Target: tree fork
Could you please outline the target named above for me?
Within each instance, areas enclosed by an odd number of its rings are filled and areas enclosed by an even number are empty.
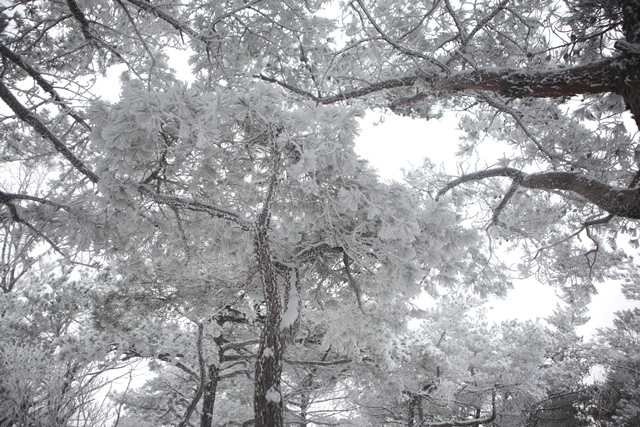
[[[553,171],[529,174],[513,168],[506,167],[485,170],[461,176],[445,185],[436,195],[436,200],[450,190],[464,183],[495,177],[505,177],[510,178],[516,183],[525,188],[543,190],[561,190],[575,193],[604,210],[615,215],[632,219],[640,219],[640,188],[628,188],[613,186],[585,176],[570,172],[559,172]]]

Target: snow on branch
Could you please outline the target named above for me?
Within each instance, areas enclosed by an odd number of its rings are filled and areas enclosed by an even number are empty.
[[[5,57],[28,73],[41,88],[46,92],[50,94],[52,98],[56,103],[60,107],[86,129],[90,132],[91,128],[83,118],[70,107],[68,103],[58,94],[53,85],[49,82],[32,66],[19,55],[14,52],[1,42],[0,44],[0,54]]]
[[[301,95],[321,104],[330,104],[346,100],[363,97],[372,93],[417,85],[421,93],[397,102],[393,105],[402,105],[417,102],[432,93],[446,93],[466,91],[480,91],[497,93],[510,98],[522,98],[526,97],[545,98],[563,97],[589,93],[621,92],[621,81],[620,70],[629,66],[629,59],[623,56],[618,56],[574,67],[551,70],[526,70],[493,68],[469,70],[447,73],[443,72],[430,74],[421,73],[379,81],[365,86],[322,97],[316,96],[310,92],[272,77],[261,74],[254,77],[280,86],[291,92]]]
[[[205,212],[215,217],[233,222],[239,226],[242,230],[251,231],[254,229],[250,222],[242,219],[238,213],[233,211],[196,201],[185,200],[185,199],[175,196],[170,196],[156,193],[143,186],[138,186],[139,190],[157,203],[164,204],[177,208],[193,211]]]
[[[271,77],[262,74],[253,76],[268,82],[276,84],[290,91],[306,97],[321,104],[332,104],[341,101],[363,97],[367,95],[385,90],[403,87],[412,87],[418,78],[417,76],[408,76],[395,78],[375,83],[370,84],[361,88],[358,88],[323,97],[316,96],[309,92],[286,83]]]
[[[199,377],[199,385],[193,398],[185,411],[184,416],[180,423],[179,422],[178,427],[184,427],[188,425],[192,414],[199,402],[204,392],[206,384],[206,365],[202,350],[203,332],[203,324],[198,322],[197,351],[200,372]]]
[[[208,44],[216,37],[207,36],[199,33],[190,27],[185,23],[172,16],[161,9],[158,6],[154,5],[147,1],[143,0],[126,0],[130,3],[145,11],[150,13],[169,24],[181,33],[185,33],[194,39]]]
[[[490,423],[494,421],[496,417],[495,402],[495,390],[492,395],[492,412],[489,417],[466,420],[452,420],[437,422],[423,422],[418,425],[421,427],[465,427],[478,426],[482,424],[486,424]]]
[[[15,113],[19,119],[28,124],[42,137],[52,143],[55,149],[67,159],[72,165],[76,169],[88,178],[91,182],[96,183],[99,181],[99,177],[78,158],[51,130],[49,130],[37,116],[21,104],[15,96],[11,92],[7,86],[0,79],[0,97],[11,109]]]
[[[582,197],[587,201],[614,215],[634,219],[640,219],[640,188],[627,188],[610,185],[589,177],[570,172],[552,171],[528,174],[513,168],[504,167],[484,170],[464,175],[446,184],[436,195],[436,200],[452,189],[462,184],[494,177],[505,177],[510,178],[521,187],[532,189],[547,190],[562,190],[572,192]]]

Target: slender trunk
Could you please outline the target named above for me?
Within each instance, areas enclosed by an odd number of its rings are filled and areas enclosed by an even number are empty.
[[[219,367],[215,364],[208,365],[207,381],[205,386],[200,427],[211,427],[212,425],[213,413],[219,376]]]
[[[307,427],[308,423],[307,418],[311,400],[310,399],[310,392],[312,388],[313,384],[314,372],[312,371],[307,374],[304,378],[301,384],[303,388],[301,396],[300,405],[300,416],[301,420],[300,425],[302,427]]]

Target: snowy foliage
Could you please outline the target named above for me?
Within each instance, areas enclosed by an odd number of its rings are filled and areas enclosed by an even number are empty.
[[[598,341],[584,342],[574,331],[583,324],[596,281],[625,280],[624,293],[638,297],[636,263],[640,210],[637,127],[640,122],[640,3],[636,0],[584,2],[460,1],[198,1],[65,1],[3,1],[0,18],[2,125],[0,213],[0,388],[2,425],[98,425],[112,420],[119,425],[257,425],[312,424],[438,426],[461,425],[542,426],[554,417],[565,423],[633,425],[637,418],[637,374],[637,339],[637,311],[623,312]],[[385,183],[354,150],[360,119],[368,107],[424,119],[438,119],[446,111],[457,112],[462,133],[455,174],[427,160],[401,183]],[[515,279],[533,278],[555,288],[561,300],[552,316],[537,321],[488,323],[482,307],[488,299],[505,296]],[[141,360],[147,380],[142,387],[118,386],[100,408],[94,398],[112,384],[106,371]],[[99,97],[104,75],[121,74],[109,97]],[[603,367],[607,375],[602,385],[584,383],[593,366]]]

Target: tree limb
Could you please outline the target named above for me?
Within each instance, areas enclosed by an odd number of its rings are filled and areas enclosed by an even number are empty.
[[[369,21],[385,41],[403,54],[419,58],[435,66],[444,72],[449,73],[450,71],[446,65],[431,57],[420,52],[409,49],[392,39],[377,23],[372,16],[362,0],[355,0],[365,14]]]
[[[609,92],[620,93],[622,89],[622,69],[633,68],[634,62],[626,56],[622,55],[574,67],[551,70],[485,69],[468,70],[447,74],[443,73],[430,75],[422,73],[389,79],[339,93],[322,97],[318,97],[309,92],[272,77],[260,74],[254,77],[279,85],[290,91],[306,97],[322,104],[329,104],[360,97],[386,90],[419,85],[422,90],[420,94],[403,101],[403,103],[417,102],[433,93],[440,93],[470,91],[483,91],[494,92],[507,97],[514,98],[532,97],[537,98],[550,98]]]
[[[495,177],[505,177],[510,178],[521,187],[532,189],[547,190],[560,190],[569,191],[580,196],[604,210],[614,215],[632,219],[640,219],[640,188],[628,188],[613,186],[585,176],[570,172],[560,172],[552,171],[528,174],[513,168],[503,167],[480,171],[464,175],[444,186],[436,195],[436,201],[448,191],[464,183]]]
[[[289,364],[293,365],[312,366],[331,366],[351,363],[353,361],[350,359],[343,359],[331,361],[312,361],[294,360],[285,358],[284,361]]]
[[[96,183],[99,181],[99,177],[89,168],[52,132],[43,124],[37,116],[21,104],[4,83],[0,79],[0,97],[22,121],[28,124],[41,136],[51,142],[56,150],[61,154],[80,172],[88,178],[91,182]]]
[[[44,91],[50,94],[54,101],[68,114],[86,129],[90,132],[91,128],[83,118],[69,106],[67,102],[57,93],[52,84],[42,77],[41,73],[36,70],[35,68],[25,61],[19,55],[12,51],[4,44],[0,42],[0,54],[12,61],[15,64],[27,72]]]
[[[127,0],[128,2],[133,4],[139,8],[154,15],[160,19],[166,22],[181,33],[185,33],[194,39],[202,42],[208,44],[217,37],[206,36],[198,32],[169,14],[163,11],[163,10],[147,1],[143,0]]]
[[[492,412],[490,416],[485,418],[480,418],[468,420],[453,420],[438,422],[424,422],[420,423],[420,427],[465,427],[478,426],[482,424],[486,424],[490,423],[494,421],[496,417],[495,402],[495,390],[492,395]]]
[[[205,212],[215,217],[227,220],[236,223],[242,230],[249,231],[253,231],[254,228],[250,222],[242,219],[239,214],[233,211],[196,201],[186,200],[176,196],[172,196],[156,193],[141,185],[138,188],[142,193],[150,198],[157,203],[169,205],[178,208],[194,211]]]
[[[221,346],[220,347],[219,352],[222,354],[231,349],[244,348],[250,345],[255,345],[260,343],[260,339],[252,339],[248,340],[244,340],[246,341],[228,343]]]

